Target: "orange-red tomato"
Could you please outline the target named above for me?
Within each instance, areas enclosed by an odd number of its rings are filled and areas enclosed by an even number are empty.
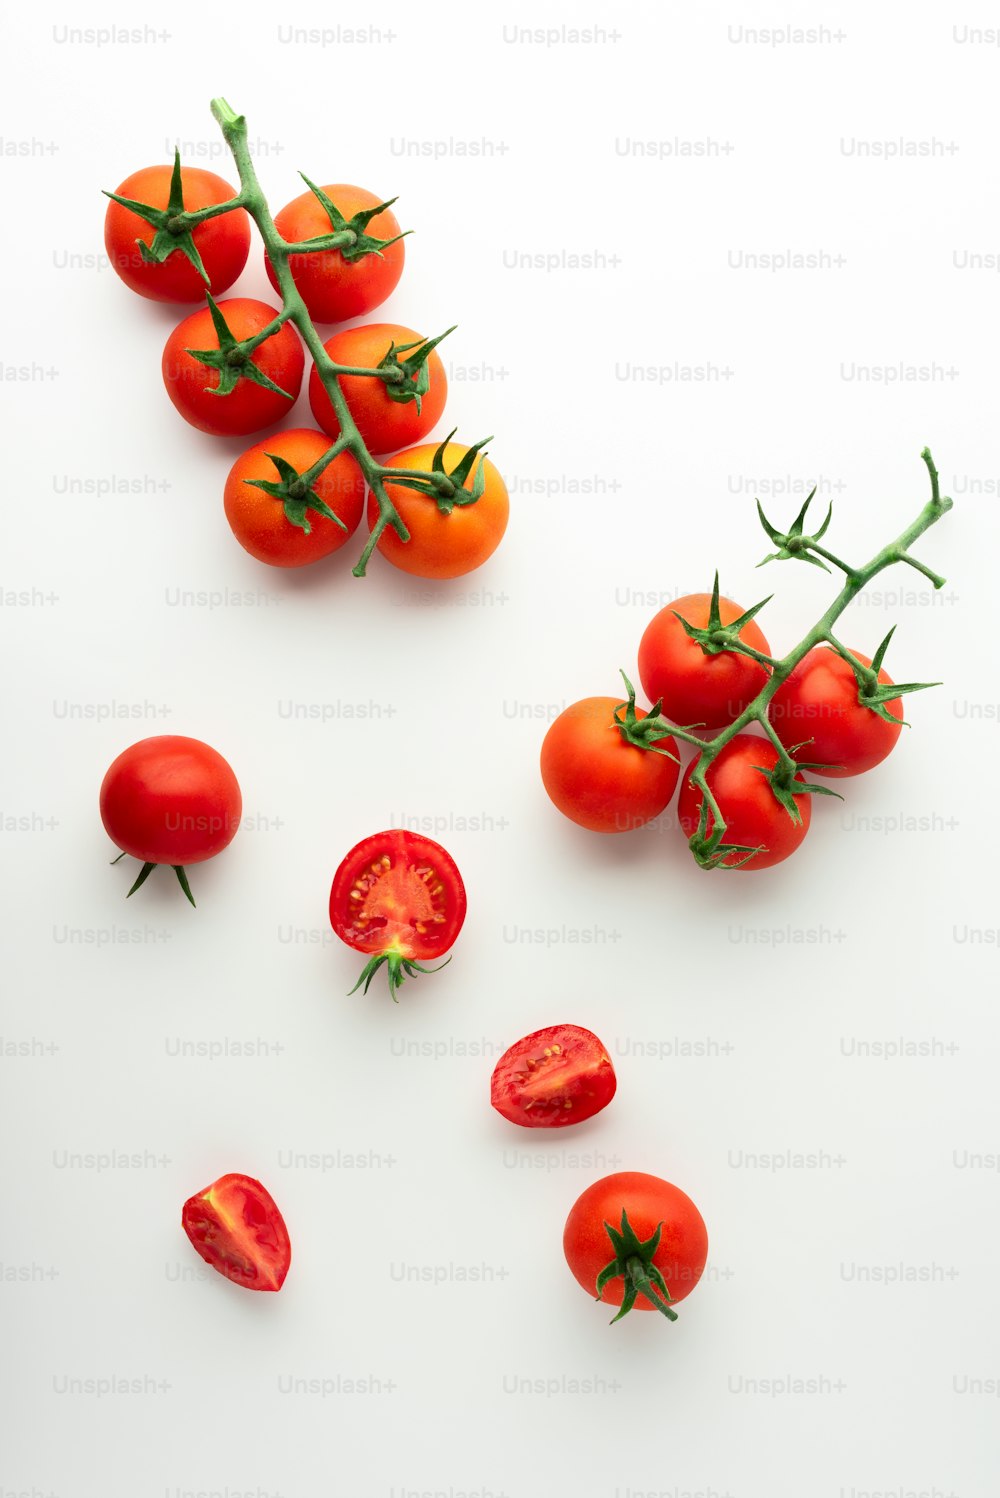
[[[365,484],[359,468],[348,453],[338,455],[314,482],[311,488],[345,524],[346,530],[312,508],[305,511],[310,533],[287,518],[282,499],[266,492],[249,481],[281,482],[281,474],[269,454],[281,457],[302,475],[331,447],[330,437],[307,427],[282,431],[257,443],[237,458],[226,480],[224,500],[227,519],[240,544],[257,560],[279,567],[299,567],[313,562],[341,548],[358,527],[364,506]]]
[[[645,694],[653,704],[662,699],[664,715],[679,726],[701,724],[707,729],[717,729],[732,723],[769,680],[766,668],[751,658],[728,649],[712,655],[688,636],[676,614],[698,628],[707,628],[712,595],[701,593],[680,598],[656,614],[645,630],[639,648],[639,674]],[[754,619],[740,630],[740,640],[763,655],[771,655],[768,642]],[[745,610],[728,598],[719,597],[719,611],[722,625],[732,624]]]
[[[142,256],[136,240],[151,244],[156,230],[136,213],[111,200],[105,217],[105,245],[112,267],[130,289],[152,300],[171,302],[202,302],[207,288],[217,297],[235,282],[247,261],[251,237],[249,216],[241,207],[197,225],[192,238],[209,278],[209,287],[184,253],[175,250],[162,263],[147,263]],[[181,167],[184,209],[195,211],[235,198],[238,191],[218,175],[198,167]],[[119,195],[155,208],[167,208],[173,170],[169,165],[155,165],[131,174],[116,190]]]
[[[386,480],[386,490],[409,531],[410,539],[404,544],[390,525],[379,538],[378,549],[394,566],[409,574],[430,579],[454,578],[472,571],[490,558],[505,533],[509,514],[508,492],[498,471],[488,458],[477,457],[465,486],[469,490],[482,463],[485,473],[485,488],[479,499],[469,505],[455,506],[447,515],[440,510],[435,499]],[[437,444],[423,444],[392,456],[391,466],[430,473]],[[460,443],[448,443],[443,456],[445,469],[452,471],[467,451]],[[370,493],[368,504],[368,524],[373,526],[378,515],[378,503]]]
[[[549,727],[541,749],[541,772],[546,791],[556,807],[575,823],[596,832],[613,833],[636,829],[661,813],[670,801],[679,776],[679,764],[676,741],[671,737],[655,740],[656,748],[668,751],[672,757],[626,742],[614,724],[618,699],[603,696],[583,699],[564,710]],[[636,707],[637,719],[647,716],[644,709]]]
[[[405,255],[404,242],[401,238],[378,253],[369,253],[349,262],[338,249],[293,255],[289,259],[289,270],[312,318],[320,322],[334,322],[364,315],[380,305],[392,293],[402,274]],[[291,201],[275,217],[275,226],[287,243],[297,243],[336,232],[324,207],[310,189]],[[358,212],[373,208],[384,201],[361,187],[335,183],[321,188],[348,221]],[[371,218],[364,233],[381,240],[393,239],[401,230],[393,211],[387,209]],[[265,270],[276,290],[279,284],[270,260],[265,256]]]
[[[182,320],[170,335],[164,349],[161,367],[165,386],[176,409],[193,426],[212,435],[246,435],[277,423],[290,411],[299,392],[304,368],[304,352],[297,333],[288,321],[252,353],[252,363],[286,394],[270,390],[248,378],[240,378],[229,394],[217,395],[220,371],[199,362],[187,350],[218,350],[219,342],[208,306]],[[231,298],[217,304],[234,338],[240,342],[262,331],[279,313],[266,304],[249,298]]]
[[[799,847],[809,828],[813,801],[810,793],[792,794],[800,819],[797,823],[775,795],[764,771],[772,771],[779,761],[778,751],[770,741],[748,733],[739,733],[723,747],[706,772],[706,780],[727,826],[719,849],[736,846],[761,849],[748,858],[746,853],[734,851],[723,860],[726,867],[748,872],[768,868],[786,859]],[[679,824],[688,838],[697,833],[703,797],[691,779],[698,756],[693,757],[681,785],[678,807]],[[714,818],[709,809],[705,835],[713,832]]]
[[[374,376],[341,376],[339,381],[347,406],[370,453],[384,454],[418,441],[431,431],[443,412],[447,395],[447,379],[442,361],[435,349],[425,362],[430,386],[419,401],[396,402],[388,395],[384,381]],[[421,335],[402,325],[376,322],[335,333],[323,346],[333,361],[349,367],[376,368],[394,342],[397,347],[421,342]],[[309,377],[309,401],[317,423],[332,436],[339,436],[340,424],[314,364]]]

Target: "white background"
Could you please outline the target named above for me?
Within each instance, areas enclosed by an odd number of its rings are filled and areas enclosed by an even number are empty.
[[[124,8],[28,6],[8,28],[4,103],[6,504],[4,528],[6,992],[3,1026],[2,1491],[91,1498],[188,1493],[401,1498],[403,1494],[860,1498],[871,1491],[984,1498],[997,1492],[996,852],[997,273],[963,267],[967,254],[996,256],[997,46],[962,38],[998,22],[994,9],[851,4],[475,8],[420,6],[169,7],[137,43],[71,39],[65,29],[137,24]],[[512,489],[511,527],[499,553],[473,578],[425,589],[375,559],[364,583],[349,576],[354,547],[303,577],[271,573],[236,546],[222,514],[222,481],[242,442],[210,439],[181,423],[161,388],[160,348],[181,312],[134,298],[102,262],[103,188],[183,145],[186,160],[233,176],[208,104],[219,93],[244,114],[273,209],[299,192],[297,170],[399,196],[408,267],[380,315],[432,334],[454,321],[445,430],[483,437]],[[911,728],[886,766],[817,805],[807,843],[790,863],[756,876],[701,875],[672,822],[611,840],[578,831],[547,804],[536,768],[545,721],[580,695],[614,692],[656,607],[712,579],[746,605],[777,590],[760,621],[776,650],[794,643],[826,606],[835,582],[807,567],[754,568],[766,549],[752,499],[786,522],[813,481],[836,503],[830,546],[860,561],[897,534],[925,502],[921,445],[930,443],[956,508],[917,548],[950,582],[938,598],[906,568],[881,578],[841,633],[867,652],[895,622],[890,673],[945,684],[907,702]],[[379,827],[420,818],[454,853],[469,887],[469,916],[450,968],[403,991],[345,998],[359,964],[327,931],[328,882],[347,847]],[[103,770],[128,742],[165,730],[205,738],[232,761],[249,820],[225,856],[192,872],[197,911],[160,875],[131,900],[96,811]],[[625,1167],[666,1175],[695,1197],[710,1228],[710,1269],[674,1325],[637,1313],[613,1329],[568,1273],[560,1244],[566,1212],[590,1180]],[[594,1027],[616,1059],[620,1092],[606,1114],[556,1138],[516,1132],[487,1107],[493,1059],[523,1032],[562,1019]],[[183,1199],[229,1169],[262,1177],[287,1216],[295,1260],[281,1295],[252,1297],[202,1268],[178,1226]],[[370,27],[367,39],[296,45],[282,27]],[[825,269],[738,269],[741,255],[819,255]],[[517,41],[518,28],[600,27],[598,40]],[[751,42],[750,27],[825,27],[815,41]],[[701,382],[628,377],[635,366],[714,368]],[[250,1042],[254,1055],[211,1060],[176,1053],[209,1042]],[[588,269],[518,268],[515,253],[593,258]],[[237,292],[270,297],[257,240]],[[932,377],[861,383],[855,369],[903,365]],[[871,142],[924,142],[929,155],[872,157]],[[72,1165],[71,1155],[137,1155],[139,1168]],[[107,1379],[137,1381],[138,1393],[84,1392]]]

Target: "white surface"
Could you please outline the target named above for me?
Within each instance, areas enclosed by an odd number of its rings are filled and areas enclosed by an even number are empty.
[[[290,46],[247,8],[178,6],[141,44],[70,42],[62,28],[125,24],[127,12],[33,6],[9,23],[3,124],[8,218],[5,364],[58,372],[5,381],[8,473],[3,580],[6,657],[5,816],[5,913],[3,1309],[3,1491],[114,1498],[205,1490],[296,1498],[444,1493],[856,1498],[874,1491],[985,1498],[996,1493],[997,1174],[969,1159],[997,1153],[995,880],[996,274],[956,268],[952,253],[996,253],[997,47],[954,38],[997,17],[973,2],[957,17],[898,5],[521,7],[520,13],[441,4],[366,10],[301,3],[281,25],[382,27],[382,41]],[[492,564],[464,584],[427,590],[378,563],[357,583],[345,557],[300,578],[263,570],[230,537],[221,484],[240,442],[214,442],[180,423],[160,387],[160,347],[180,313],[133,298],[110,271],[71,258],[101,255],[104,188],[171,150],[231,175],[208,104],[217,93],[245,112],[273,209],[298,192],[297,169],[399,195],[409,261],[398,291],[380,312],[432,333],[456,320],[446,429],[483,436],[513,492],[511,528]],[[753,569],[766,546],[753,512],[754,486],[780,521],[798,501],[764,494],[788,475],[835,498],[834,550],[871,555],[924,504],[926,441],[957,507],[918,549],[950,582],[935,603],[915,572],[890,574],[842,632],[866,650],[896,621],[893,676],[946,682],[908,704],[912,728],[887,766],[820,805],[796,859],[760,877],[701,876],[673,827],[608,841],[574,830],[545,801],[535,763],[547,716],[630,669],[652,602],[705,586],[718,564],[725,590],[748,603],[776,589],[762,622],[776,648],[797,639],[826,605],[832,581],[808,568]],[[470,914],[451,967],[403,994],[345,998],[358,963],[326,930],[332,869],[355,839],[401,818],[427,817],[466,874]],[[128,742],[162,730],[204,737],[233,762],[251,823],[221,860],[193,871],[198,912],[161,876],[128,903],[95,804],[104,768]],[[564,1266],[560,1234],[569,1205],[592,1178],[626,1166],[661,1173],[692,1193],[710,1226],[712,1268],[674,1326],[637,1314],[611,1331]],[[616,1057],[620,1093],[606,1114],[559,1139],[515,1133],[486,1106],[493,1057],[525,1031],[564,1018],[596,1028]],[[178,1225],[183,1198],[233,1168],[263,1177],[287,1215],[295,1261],[281,1296],[252,1298],[200,1268]],[[728,257],[788,250],[846,257],[832,269],[774,273],[732,269]],[[513,43],[507,28],[581,23],[620,33],[597,43]],[[679,363],[734,371],[707,384],[636,383],[621,368]],[[512,250],[620,257],[590,271],[509,269]],[[730,143],[710,159],[619,155],[624,140]],[[843,379],[842,367],[905,363],[946,373],[889,387]],[[826,41],[770,46],[734,40],[742,26],[826,26]],[[843,141],[941,141],[932,157],[860,160]],[[402,140],[493,142],[485,158],[399,154]],[[484,1268],[480,1283],[399,1283],[401,1266]],[[250,1058],[183,1059],[175,1045],[230,1040],[267,1048]],[[138,1154],[141,1168],[63,1168],[63,1152]],[[819,1168],[749,1169],[742,1154],[823,1154]],[[63,1392],[66,1380],[138,1379],[140,1393]],[[903,1041],[929,1056],[861,1060],[854,1044]],[[229,590],[241,606],[178,606],[177,592]],[[818,1393],[750,1393],[751,1380],[816,1380]],[[239,292],[268,295],[257,240]],[[332,706],[328,722],[283,718],[286,703]],[[922,830],[865,831],[879,817],[931,819]],[[333,1168],[289,1167],[288,1155],[340,1153]],[[107,478],[142,492],[113,498],[84,492]],[[286,1393],[287,1379],[328,1381],[325,1393]],[[908,1283],[877,1283],[880,1266],[902,1266]]]

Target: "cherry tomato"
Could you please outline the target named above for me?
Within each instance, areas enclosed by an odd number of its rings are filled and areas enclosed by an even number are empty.
[[[558,1128],[580,1123],[601,1111],[613,1099],[617,1084],[613,1065],[602,1042],[591,1031],[573,1024],[549,1026],[525,1036],[508,1049],[497,1063],[491,1078],[491,1105],[512,1123],[531,1128]]]
[[[719,729],[734,721],[769,679],[766,668],[751,658],[727,649],[713,655],[688,636],[676,614],[699,629],[708,627],[711,594],[700,593],[680,598],[654,616],[643,634],[639,649],[639,674],[645,694],[653,704],[662,699],[662,714],[679,726],[702,725],[707,729]],[[769,644],[755,620],[750,620],[738,633],[742,642],[765,655],[770,655]],[[719,597],[719,615],[724,626],[737,620],[745,610],[730,599]]]
[[[734,852],[723,860],[725,867],[752,871],[770,867],[790,856],[800,845],[810,827],[812,795],[792,793],[801,820],[797,824],[775,795],[762,769],[770,772],[778,762],[778,752],[770,741],[751,734],[737,734],[720,752],[707,771],[707,782],[727,825],[721,848],[733,845],[761,849],[748,858],[745,852]],[[702,797],[691,778],[698,756],[692,760],[682,782],[678,806],[679,823],[686,837],[697,833]],[[709,810],[706,835],[713,831],[714,819]]]
[[[100,814],[107,834],[121,850],[143,862],[144,868],[129,894],[143,882],[154,865],[172,865],[193,905],[183,866],[211,859],[229,845],[239,828],[243,803],[238,782],[228,762],[213,748],[197,739],[167,734],[148,738],[131,745],[114,760],[104,778],[100,793]]]
[[[182,1226],[200,1257],[225,1277],[248,1290],[271,1292],[280,1290],[290,1267],[291,1247],[287,1227],[275,1202],[260,1182],[246,1175],[231,1173],[221,1177],[210,1186],[187,1200],[182,1210]]]
[[[659,1177],[639,1172],[618,1172],[596,1181],[582,1193],[571,1210],[564,1231],[564,1253],[575,1278],[588,1293],[622,1309],[615,1321],[631,1309],[658,1310],[673,1320],[677,1316],[669,1307],[684,1299],[695,1288],[704,1270],[708,1249],[707,1228],[696,1206],[682,1190]],[[597,1283],[609,1269],[605,1283]]]
[[[401,829],[390,829],[368,837],[351,849],[338,867],[332,885],[329,908],[331,924],[337,935],[355,951],[372,955],[352,993],[363,983],[366,993],[376,969],[385,962],[393,999],[406,976],[433,970],[422,967],[421,961],[442,956],[452,947],[464,923],[467,905],[465,888],[458,867],[443,847],[429,838]]]
[[[334,322],[364,315],[379,306],[392,293],[402,274],[405,252],[402,238],[375,253],[368,253],[353,261],[346,260],[339,249],[293,255],[289,259],[291,274],[313,320],[320,322]],[[288,243],[297,243],[336,232],[324,207],[310,189],[290,202],[274,217],[277,230]],[[335,183],[321,188],[346,220],[385,201],[362,188]],[[401,231],[396,217],[388,208],[370,219],[365,233],[380,240],[394,239]],[[271,261],[265,256],[265,268],[272,285],[278,290],[278,282]]]
[[[157,230],[132,210],[110,201],[105,218],[105,245],[112,267],[130,289],[152,300],[177,303],[203,301],[207,288],[218,296],[237,280],[247,260],[251,238],[249,217],[242,207],[205,221],[194,228],[192,239],[209,279],[209,286],[184,252],[175,250],[161,263],[147,263],[142,257],[136,240],[151,244]],[[191,213],[234,198],[238,191],[216,174],[197,167],[181,167],[184,208]],[[118,195],[155,208],[167,209],[173,168],[168,165],[156,165],[131,174],[117,189]]]
[[[664,811],[674,793],[679,773],[676,741],[670,737],[655,740],[656,749],[645,749],[626,741],[614,724],[624,716],[614,710],[621,704],[611,697],[589,697],[569,706],[553,721],[544,738],[541,753],[541,770],[544,787],[556,807],[574,822],[596,832],[613,833],[636,829]],[[646,718],[645,709],[635,708],[636,718]]]
[[[812,762],[815,774],[836,779],[863,773],[881,763],[895,746],[901,730],[903,711],[900,699],[889,700],[884,706],[896,721],[890,723],[862,701],[856,676],[848,662],[830,647],[816,647],[801,660],[770,701],[768,715],[781,742],[790,752],[801,746],[793,757]],[[872,659],[856,651],[851,651],[863,666],[870,667]],[[893,681],[883,668],[878,674],[878,682],[887,686]]]
[[[467,574],[483,564],[491,556],[504,536],[509,516],[509,499],[502,477],[488,457],[477,457],[464,487],[470,491],[482,463],[485,475],[485,491],[471,504],[455,505],[448,514],[442,512],[435,499],[386,480],[386,490],[408,530],[411,538],[404,544],[390,525],[379,538],[378,549],[398,570],[427,579],[448,579]],[[420,445],[392,456],[392,467],[430,473],[437,444]],[[457,443],[447,443],[443,456],[444,466],[450,473],[468,450]],[[368,523],[371,529],[378,516],[377,500],[369,494]]]
[[[255,444],[236,460],[226,480],[224,501],[227,520],[240,543],[255,559],[279,567],[299,567],[313,562],[341,548],[357,528],[364,506],[365,482],[351,455],[342,452],[328,465],[310,488],[344,523],[346,530],[312,507],[301,511],[310,532],[288,518],[283,500],[254,485],[254,479],[277,484],[282,481],[282,474],[270,455],[276,455],[302,475],[327,452],[331,444],[327,436],[310,428],[284,430]]]
[[[176,409],[193,426],[212,435],[245,435],[276,424],[290,412],[300,390],[304,367],[304,354],[298,335],[288,322],[256,348],[250,357],[251,363],[286,394],[265,388],[253,379],[241,376],[229,394],[217,394],[221,371],[198,362],[187,350],[216,351],[221,346],[208,306],[188,316],[173,330],[165,346],[162,361],[163,382]],[[277,310],[261,302],[247,298],[233,298],[217,304],[235,340],[247,340],[262,331],[278,315]]]
[[[439,354],[433,349],[425,362],[430,386],[420,399],[398,403],[387,394],[385,381],[375,376],[340,375],[340,389],[367,449],[374,455],[388,453],[420,440],[433,429],[443,412],[447,394],[447,378]],[[393,345],[420,344],[421,335],[404,326],[392,323],[374,323],[348,329],[332,335],[323,346],[333,362],[350,367],[376,368]],[[319,426],[334,438],[341,432],[337,417],[314,364],[310,374],[308,388],[310,407]]]

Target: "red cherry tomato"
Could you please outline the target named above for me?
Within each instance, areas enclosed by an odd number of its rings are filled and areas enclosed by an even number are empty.
[[[425,363],[430,386],[419,401],[396,402],[387,393],[385,381],[375,376],[342,375],[339,379],[341,391],[366,447],[374,455],[388,453],[420,441],[435,425],[443,412],[447,394],[447,378],[439,354],[433,349]],[[391,347],[422,342],[421,335],[406,326],[391,323],[373,323],[341,331],[329,338],[323,347],[334,362],[348,367],[377,368]],[[311,409],[319,426],[334,438],[341,432],[337,417],[314,364],[310,374],[308,388]]]
[[[811,817],[811,794],[792,794],[801,820],[796,823],[775,795],[763,771],[771,771],[779,761],[778,752],[769,740],[740,732],[720,752],[707,770],[706,780],[727,825],[721,848],[733,845],[761,849],[748,858],[746,853],[735,851],[723,860],[726,867],[750,871],[768,868],[786,859],[798,848],[808,831]],[[692,760],[682,781],[678,807],[679,823],[686,837],[697,833],[702,797],[691,778],[698,756]],[[715,822],[710,810],[705,834],[710,836]]]
[[[598,1296],[609,1305],[624,1307],[615,1321],[629,1309],[659,1310],[670,1319],[677,1319],[670,1306],[684,1299],[695,1288],[704,1270],[708,1249],[707,1228],[696,1206],[682,1190],[659,1177],[639,1172],[618,1172],[595,1182],[582,1193],[569,1213],[564,1232],[564,1253],[575,1278],[591,1297]],[[620,1257],[609,1228],[632,1250]],[[597,1280],[610,1265],[615,1269],[599,1289]]]
[[[890,699],[884,706],[896,721],[891,723],[863,703],[856,676],[847,660],[827,646],[810,650],[777,691],[769,704],[768,715],[781,742],[791,752],[801,745],[793,757],[813,763],[813,773],[826,777],[837,778],[860,774],[880,764],[895,747],[902,725],[903,709],[900,699]],[[858,651],[852,652],[864,667],[871,667],[871,659]],[[893,683],[884,668],[877,673],[880,685]]]
[[[558,1128],[580,1123],[601,1111],[613,1099],[617,1084],[614,1068],[604,1046],[591,1031],[573,1024],[549,1026],[525,1036],[508,1049],[497,1063],[491,1078],[491,1105],[512,1123],[531,1128]]]
[[[242,798],[238,782],[229,764],[215,749],[197,739],[172,735],[149,737],[130,746],[113,761],[104,778],[100,793],[100,814],[109,837],[124,852],[142,861],[145,867],[133,889],[137,888],[152,867],[162,863],[176,868],[188,899],[190,894],[183,872],[184,865],[205,861],[225,849],[238,831],[242,814]]]
[[[353,991],[363,983],[366,993],[375,972],[385,962],[393,999],[406,976],[425,971],[422,961],[443,956],[452,947],[464,922],[467,905],[465,887],[457,866],[443,847],[429,838],[401,829],[392,829],[369,836],[350,850],[336,871],[331,890],[329,910],[333,930],[348,946],[371,957]]]
[[[298,335],[288,321],[253,351],[250,362],[285,394],[264,387],[251,378],[241,376],[229,394],[217,394],[221,371],[198,362],[188,350],[218,351],[220,344],[208,306],[182,320],[167,339],[162,360],[163,381],[171,400],[184,419],[200,430],[215,435],[245,435],[275,424],[288,415],[298,395],[304,370],[304,354]],[[278,314],[276,309],[249,298],[233,298],[217,304],[235,340],[241,341],[259,334]]]
[[[404,241],[400,238],[377,253],[368,253],[350,262],[339,249],[291,255],[288,268],[312,318],[319,322],[336,322],[363,315],[375,309],[391,294],[401,277],[405,256]],[[291,201],[274,217],[277,230],[289,244],[335,233],[330,217],[311,189]],[[321,188],[346,220],[384,201],[363,188],[335,183]],[[370,219],[365,234],[381,240],[394,239],[401,230],[392,210],[387,209]],[[265,271],[277,291],[278,283],[271,261],[265,256]]]
[[[209,280],[208,286],[190,259],[180,250],[175,250],[159,263],[144,261],[137,240],[150,246],[157,230],[134,211],[110,201],[105,220],[105,244],[110,263],[125,284],[138,294],[154,300],[177,303],[203,301],[207,289],[218,296],[236,281],[247,260],[251,238],[249,217],[242,207],[207,220],[195,227],[192,238]],[[190,213],[235,198],[238,192],[218,175],[198,167],[181,167],[184,209]],[[131,174],[117,189],[118,195],[155,208],[168,208],[173,167],[159,164]]]
[[[712,731],[732,723],[768,681],[767,669],[753,659],[728,649],[708,654],[699,643],[688,636],[676,614],[699,629],[708,627],[711,595],[702,593],[683,597],[654,616],[644,632],[639,646],[639,675],[646,696],[653,704],[662,699],[662,714],[680,727],[699,724]],[[770,655],[770,646],[755,620],[750,620],[739,632],[740,641],[765,655]],[[732,624],[745,610],[726,597],[719,597],[719,612],[722,625]]]
[[[290,1266],[291,1250],[289,1235],[281,1213],[270,1195],[259,1181],[245,1175],[234,1173],[225,1175],[184,1203],[181,1225],[200,1257],[225,1277],[250,1290],[271,1292],[280,1290]]]
[[[614,724],[619,701],[611,697],[590,697],[569,706],[553,721],[544,738],[541,753],[541,772],[546,791],[557,808],[577,824],[597,832],[614,833],[635,829],[662,813],[673,795],[679,773],[676,741],[670,736],[655,741],[657,749],[646,749],[625,741]],[[636,707],[637,719],[647,717],[644,709]]]
[[[358,527],[364,506],[365,481],[353,458],[347,453],[338,454],[314,482],[311,489],[344,523],[345,529],[311,507],[303,512],[310,529],[308,533],[288,518],[283,500],[255,486],[254,480],[281,483],[281,474],[271,455],[282,458],[302,475],[329,450],[330,438],[309,428],[284,430],[260,441],[237,458],[226,481],[224,498],[226,518],[241,545],[256,559],[277,567],[301,567],[340,549]]]

